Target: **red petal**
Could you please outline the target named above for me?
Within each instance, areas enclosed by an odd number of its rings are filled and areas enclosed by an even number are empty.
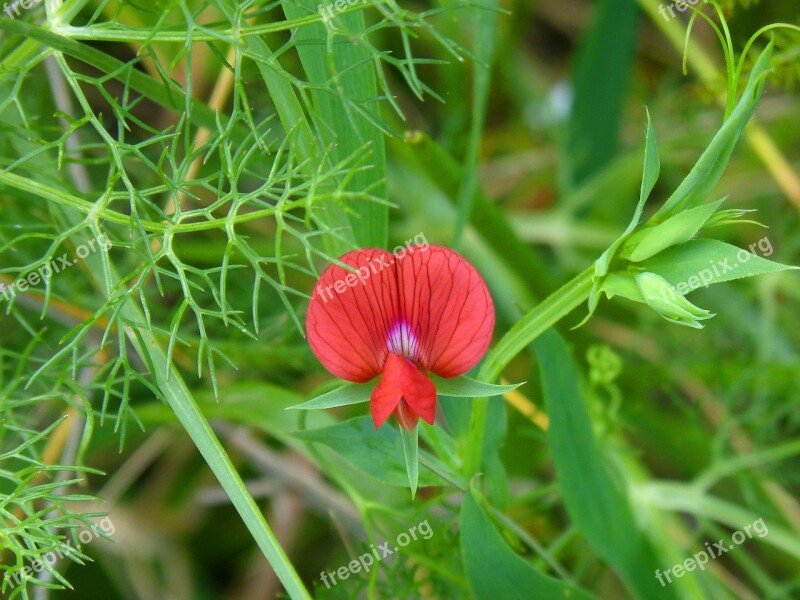
[[[350,252],[339,258],[342,262],[359,269],[359,276],[334,264],[325,270],[314,288],[308,310],[307,333],[312,350],[326,368],[334,375],[353,382],[365,382],[380,374],[390,353],[405,356],[424,368],[443,377],[453,377],[464,373],[477,364],[488,348],[494,325],[494,307],[485,283],[473,266],[457,253],[444,246],[410,246],[397,258],[385,250],[367,249]]]
[[[427,247],[413,247],[413,253],[407,253],[397,261],[397,286],[400,292],[399,304],[401,317],[408,325],[419,344],[418,357],[414,357],[423,367],[443,377],[453,377],[465,373],[477,364],[486,352],[490,343],[495,321],[494,306],[487,287],[477,270],[462,256],[449,248],[431,245]]]
[[[387,358],[382,378],[371,394],[370,404],[375,427],[380,427],[397,408],[401,400],[404,400],[411,412],[422,418],[430,424],[434,423],[436,402],[436,391],[434,383],[427,377],[409,360],[391,352]]]
[[[323,273],[314,288],[309,306],[306,325],[307,335],[311,349],[326,369],[336,376],[346,380],[361,383],[368,381],[382,372],[388,351],[386,345],[389,330],[397,320],[397,302],[396,279],[393,266],[394,256],[387,251],[376,249],[351,251],[340,258],[341,262],[359,269],[359,276],[337,265],[330,265]]]

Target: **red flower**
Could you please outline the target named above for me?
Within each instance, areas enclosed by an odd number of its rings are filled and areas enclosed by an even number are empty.
[[[463,374],[477,364],[486,352],[492,336],[495,317],[493,303],[484,281],[474,267],[455,251],[441,246],[412,246],[396,256],[382,249],[355,250],[344,255],[338,260],[357,269],[357,274],[332,264],[323,272],[314,289],[308,310],[306,328],[311,350],[333,375],[352,382],[363,383],[383,374],[370,399],[372,416],[377,429],[393,412],[404,429],[414,429],[420,417],[433,425],[436,405],[436,389],[427,372],[448,378]]]

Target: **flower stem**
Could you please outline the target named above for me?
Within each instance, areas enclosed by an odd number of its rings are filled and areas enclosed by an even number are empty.
[[[514,325],[488,354],[479,372],[478,381],[494,382],[508,364],[531,342],[578,306],[587,300],[591,289],[594,272],[594,264],[568,282],[533,309]],[[463,472],[469,478],[480,471],[482,459],[484,431],[488,409],[488,398],[476,398],[473,400]]]

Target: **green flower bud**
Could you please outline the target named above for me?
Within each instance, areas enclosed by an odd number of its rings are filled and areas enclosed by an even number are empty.
[[[715,315],[709,311],[699,308],[690,302],[662,277],[654,273],[643,272],[636,275],[636,284],[645,302],[665,319],[674,323],[695,328],[703,327],[698,321],[709,319]]]

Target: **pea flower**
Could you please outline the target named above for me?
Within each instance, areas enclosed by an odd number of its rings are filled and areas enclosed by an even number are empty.
[[[370,397],[371,414],[377,429],[393,414],[406,431],[414,430],[420,417],[430,424],[434,423],[437,397],[435,384],[427,374],[450,378],[464,374],[477,364],[487,351],[492,335],[495,319],[494,306],[486,284],[475,268],[462,256],[449,248],[427,244],[410,246],[395,255],[385,250],[370,248],[348,252],[338,260],[358,271],[354,272],[335,264],[328,266],[316,283],[308,309],[306,331],[311,349],[326,369],[336,376],[351,382],[364,383],[381,376]]]

